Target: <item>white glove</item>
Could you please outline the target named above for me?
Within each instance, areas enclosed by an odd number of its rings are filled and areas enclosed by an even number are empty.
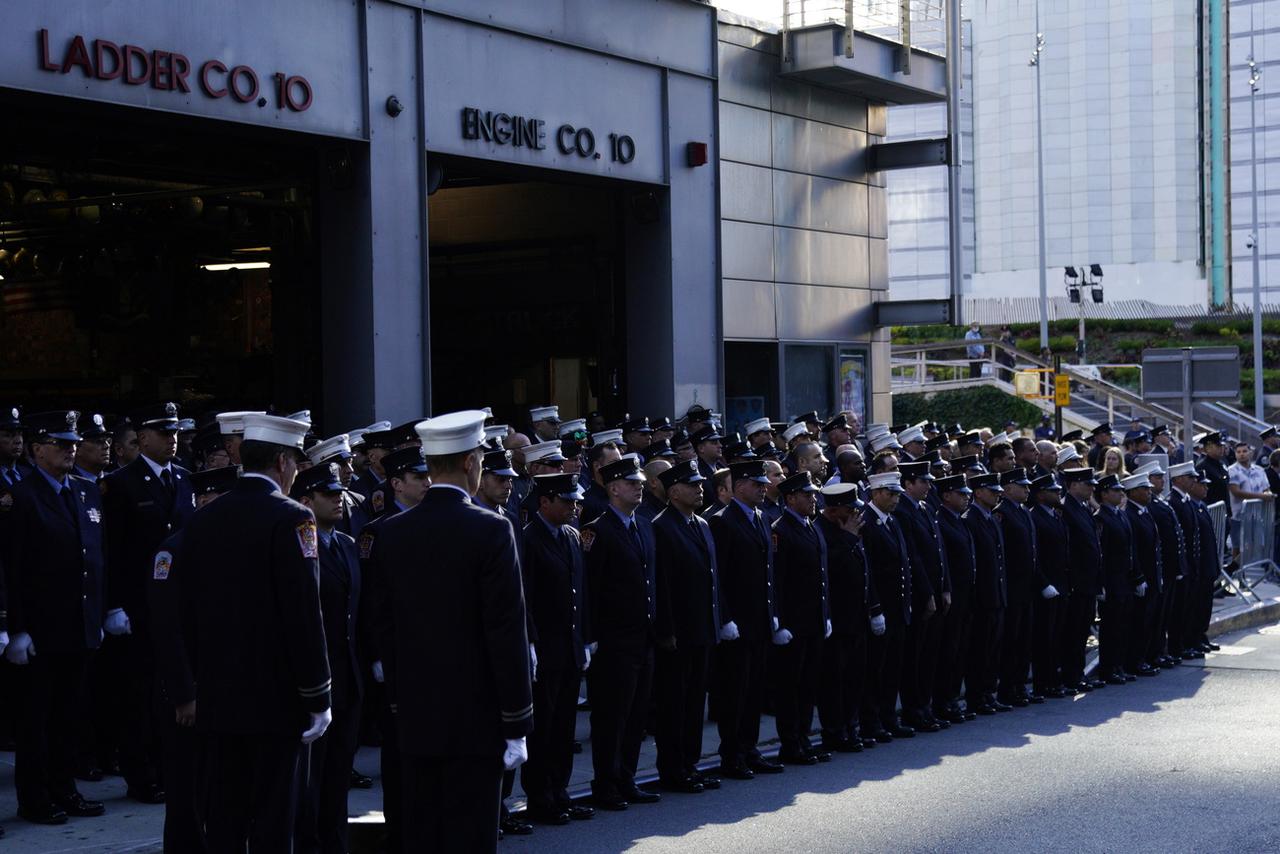
[[[773,644],[781,646],[786,645],[793,639],[792,633],[788,630],[783,629],[774,632],[772,640]]]
[[[7,631],[0,631],[0,654],[2,654],[9,643],[9,637]]]
[[[527,761],[528,757],[527,745],[525,736],[517,739],[506,739],[507,746],[503,757],[504,766],[506,770],[514,770],[522,764]]]
[[[322,737],[332,721],[332,712],[330,708],[326,708],[322,713],[311,713],[311,725],[302,735],[302,743],[309,745]]]
[[[721,640],[728,641],[739,639],[739,631],[735,622],[730,621],[721,627],[719,635]]]
[[[530,665],[531,681],[536,681],[537,677],[537,657],[534,644],[530,643],[529,648]]]
[[[1047,600],[1055,598],[1059,596],[1059,592],[1052,584],[1048,584],[1041,592],[1042,597]]]
[[[772,629],[775,633],[779,630],[779,621],[776,616],[772,618]]]
[[[34,655],[34,645],[30,634],[23,632],[18,632],[8,644],[4,654],[9,662],[16,665],[27,665],[29,660],[29,655]]]
[[[832,622],[828,619],[825,623],[824,639],[829,638],[832,634]]]
[[[371,667],[373,679],[378,683],[383,683],[385,680],[385,674],[382,662],[380,660],[372,663]]]
[[[584,646],[584,663],[582,668],[584,672],[588,670],[590,666],[592,654],[592,648],[594,644]]]
[[[1145,581],[1140,583],[1135,590],[1135,595],[1140,598],[1145,597],[1147,590],[1148,586]]]
[[[593,642],[586,647],[592,655],[596,654],[598,650],[598,642]]]
[[[870,624],[872,632],[875,636],[882,636],[886,630],[886,621],[884,615],[882,614],[870,618]]]
[[[118,636],[131,633],[131,627],[129,618],[126,612],[121,608],[117,608],[108,612],[102,628],[109,634]]]

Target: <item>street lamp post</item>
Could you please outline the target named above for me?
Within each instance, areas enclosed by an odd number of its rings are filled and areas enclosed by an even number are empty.
[[[1248,59],[1250,95],[1251,127],[1251,184],[1252,230],[1250,237],[1252,256],[1253,298],[1253,354],[1255,405],[1255,417],[1259,422],[1264,420],[1264,405],[1263,394],[1264,384],[1263,367],[1261,289],[1258,205],[1257,136],[1259,131],[1256,119],[1256,98],[1260,74],[1251,51]]]
[[[1044,36],[1040,29],[1039,2],[1037,0],[1035,12],[1036,44],[1028,64],[1035,69],[1036,95],[1036,129],[1038,204],[1040,326],[1040,344],[1041,352],[1048,347],[1048,326],[1045,213],[1042,122],[1040,68],[1040,58],[1045,46]]]

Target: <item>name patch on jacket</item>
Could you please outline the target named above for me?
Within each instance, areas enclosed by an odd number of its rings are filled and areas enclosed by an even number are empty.
[[[374,540],[374,535],[369,532],[362,532],[358,545],[360,559],[365,560],[370,558]]]
[[[588,552],[590,551],[596,535],[592,529],[582,530],[580,537],[581,547],[583,552]]]
[[[167,580],[169,576],[172,563],[172,554],[167,551],[161,551],[156,554],[153,566],[153,579],[159,581]]]
[[[317,559],[319,554],[318,549],[318,536],[316,526],[314,521],[309,520],[296,526],[296,533],[303,558]]]

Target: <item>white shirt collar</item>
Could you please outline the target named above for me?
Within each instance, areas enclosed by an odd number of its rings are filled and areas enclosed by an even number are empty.
[[[878,518],[877,524],[882,524],[890,518],[890,514],[885,513],[878,508],[873,502],[867,502],[867,507],[873,511]]]
[[[163,471],[170,471],[172,475],[171,465],[167,463],[162,466],[153,460],[145,454],[139,454],[139,457],[144,460],[157,478],[160,478]]]

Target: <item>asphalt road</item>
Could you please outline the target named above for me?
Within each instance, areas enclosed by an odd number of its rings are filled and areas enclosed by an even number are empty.
[[[662,802],[560,828],[539,827],[531,837],[507,838],[499,853],[717,852],[1035,851],[1280,852],[1280,625],[1219,638],[1224,648],[1203,666],[1184,666],[1151,679],[976,721],[854,755],[838,755],[832,763],[744,782],[726,781],[723,789],[694,796],[664,795]],[[89,796],[108,798],[108,817],[73,821],[61,828],[35,827],[14,819],[11,754],[0,754],[0,818],[9,833],[0,844],[2,852],[138,852],[156,852],[163,810],[126,802],[119,781],[80,785]]]
[[[1150,679],[973,722],[858,754],[837,756],[832,763],[742,782],[726,781],[722,790],[696,795],[664,795],[663,802],[561,828],[538,828],[533,836],[504,841],[500,851],[609,852],[721,852],[1032,851],[1275,852],[1280,845],[1280,626],[1219,638],[1224,648],[1204,666],[1184,666]]]

